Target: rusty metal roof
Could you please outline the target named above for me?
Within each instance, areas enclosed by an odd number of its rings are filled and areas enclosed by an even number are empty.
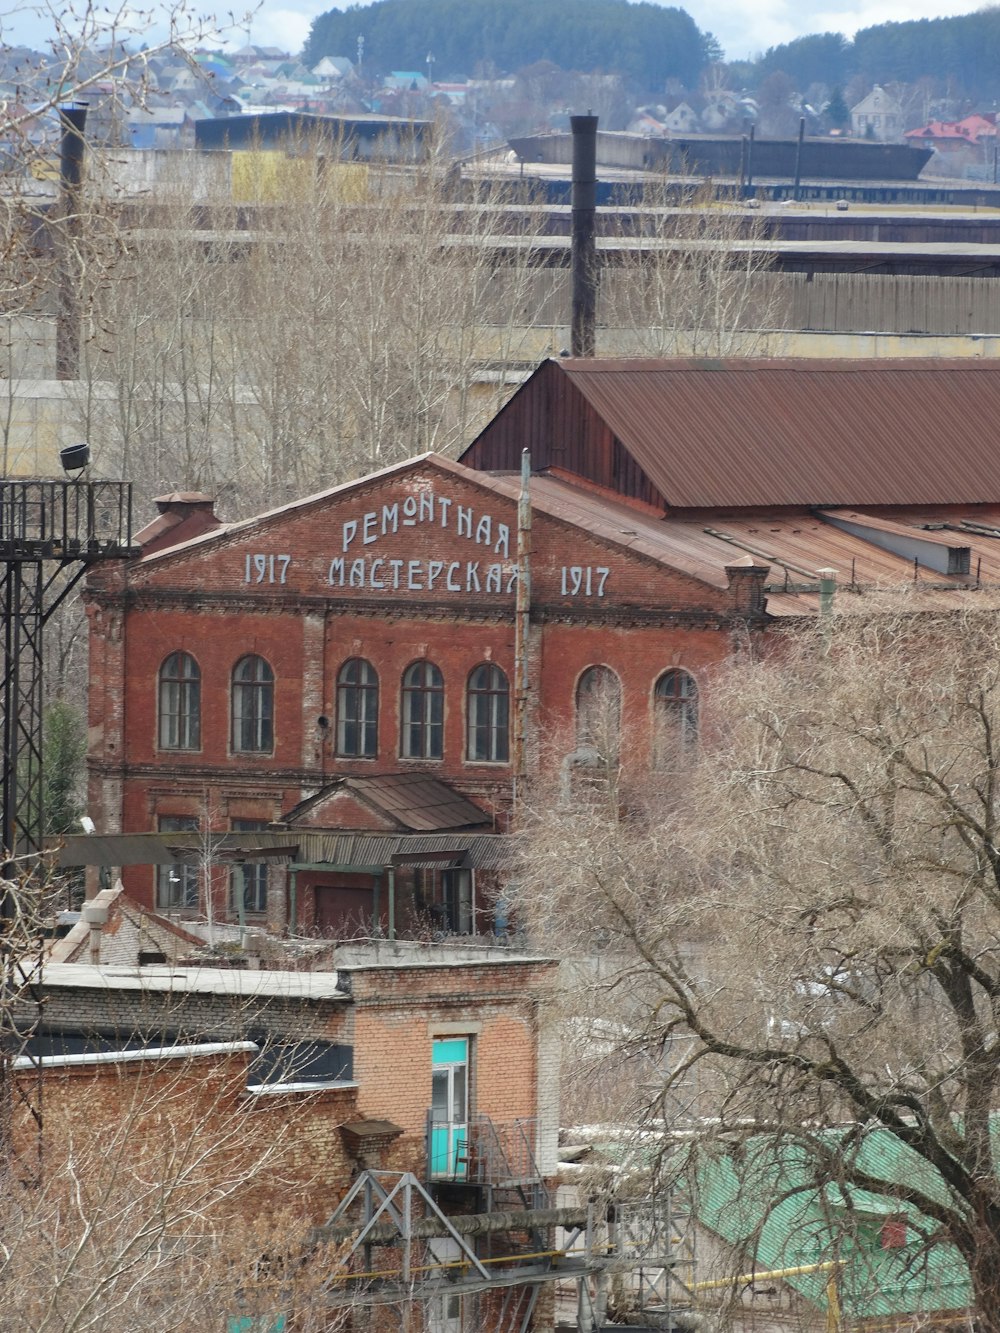
[[[47,845],[57,856],[57,863],[60,868],[82,865],[108,865],[197,863],[202,860],[229,862],[240,860],[250,863],[295,860],[299,835],[279,832],[219,832],[206,835],[193,831],[188,832],[113,834],[79,834],[47,839]]]
[[[961,598],[1000,603],[1000,505],[936,506],[881,508],[876,512],[796,509],[745,511],[737,509],[692,515],[653,516],[648,507],[617,500],[553,475],[533,476],[530,489],[535,510],[580,527],[595,536],[722,590],[729,584],[726,569],[747,554],[771,568],[766,581],[768,612],[774,615],[812,615],[818,610],[818,570],[835,568],[839,584],[856,592],[912,582],[919,584],[920,604],[930,608],[956,606]],[[969,549],[968,574],[949,575],[927,568],[926,562],[907,553],[907,538],[912,543]],[[864,535],[865,530],[902,539],[895,551]],[[838,524],[848,519],[855,531],[848,531]]]
[[[287,863],[366,867],[377,870],[391,864],[452,865],[458,863],[481,868],[497,868],[510,853],[510,841],[499,834],[487,833],[384,834],[330,832],[301,830],[294,832],[262,832],[252,835],[262,851],[261,862],[273,859],[268,849],[283,847]],[[151,865],[176,863],[184,834],[137,833],[133,834],[67,836],[53,851],[59,867],[83,865]],[[247,844],[247,833],[212,835],[213,847],[221,840],[234,837]],[[256,858],[248,846],[246,860],[252,864]]]
[[[393,864],[418,864],[426,868],[441,868],[458,864],[484,869],[493,869],[503,866],[512,853],[512,841],[504,835],[495,833],[397,834],[326,833],[316,831],[300,835],[298,864],[365,867],[374,871]]]
[[[431,775],[419,773],[388,774],[346,778],[344,785],[368,803],[406,828],[415,832],[431,832],[491,824],[491,819],[482,809],[458,793],[449,784]]]
[[[616,436],[672,507],[934,505],[1000,501],[1000,471],[996,438],[1000,409],[1000,368],[993,362],[943,361],[732,361],[565,359],[554,363]]]
[[[313,813],[327,800],[347,791],[401,829],[414,832],[432,832],[489,825],[492,821],[490,816],[444,781],[424,772],[347,776],[337,778],[284,814],[281,823],[298,826],[305,816]]]

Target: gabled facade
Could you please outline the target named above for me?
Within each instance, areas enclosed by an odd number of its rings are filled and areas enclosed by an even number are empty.
[[[91,645],[90,813],[100,835],[130,835],[117,844],[73,838],[65,856],[113,860],[137,902],[182,919],[204,915],[210,892],[216,920],[318,934],[502,931],[503,844],[516,780],[546,765],[572,786],[573,772],[618,759],[594,728],[597,702],[615,715],[622,763],[632,779],[676,781],[714,670],[740,644],[786,620],[817,615],[823,597],[908,582],[917,608],[996,604],[1000,593],[1000,483],[988,439],[1000,405],[1000,374],[990,364],[754,362],[546,361],[456,463],[429,454],[237,524],[220,524],[205,496],[164,496],[138,561],[93,573],[88,586]],[[531,555],[517,556],[522,450],[530,451]],[[517,588],[526,580],[525,693],[517,694]]]
[[[92,640],[90,814],[101,833],[251,832],[268,827],[390,833],[398,837],[495,833],[504,829],[511,801],[518,482],[426,456],[244,523],[221,527],[151,554],[88,587]],[[556,494],[535,503],[531,576],[539,628],[529,648],[534,671],[531,718],[568,753],[576,747],[575,700],[588,671],[641,678],[644,701],[628,705],[640,720],[662,675],[681,666],[693,681],[725,652],[726,628],[751,611],[753,575],[720,573],[713,585],[635,549],[628,510],[597,533]],[[296,878],[295,925],[328,929],[338,919],[323,890],[352,890],[352,908],[373,907],[369,868],[353,866],[330,876],[311,863]],[[472,912],[472,892],[440,865],[420,873],[417,861],[400,873],[399,898],[431,923]],[[123,870],[128,892],[154,910],[199,914],[194,869],[179,864]],[[286,885],[272,900],[262,870],[247,891],[248,914],[285,925],[291,906]],[[219,912],[231,912],[248,868],[217,887]],[[166,528],[163,514],[149,529],[154,546],[185,527]],[[457,892],[464,908],[447,906]],[[186,522],[206,522],[199,510]]]
[[[882,142],[894,142],[902,135],[904,126],[900,102],[876,83],[869,94],[851,108],[851,127],[855,137],[876,139]]]

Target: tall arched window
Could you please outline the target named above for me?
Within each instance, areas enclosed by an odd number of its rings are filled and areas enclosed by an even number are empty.
[[[467,684],[467,759],[476,762],[509,762],[509,685],[506,675],[498,666],[486,663],[475,668],[470,674]]]
[[[159,716],[158,727],[159,748],[164,749],[196,750],[200,747],[200,670],[193,657],[184,652],[174,652],[164,660],[159,672],[158,703]]]
[[[586,669],[579,679],[576,692],[576,730],[578,746],[593,746],[605,759],[617,754],[620,737],[621,711],[621,685],[617,674],[607,666],[597,665]]]
[[[663,673],[656,682],[653,703],[653,762],[656,769],[670,769],[697,741],[698,726],[698,696],[697,683],[691,674],[681,669],[672,669]]]
[[[441,672],[432,662],[419,661],[407,668],[402,678],[401,721],[401,756],[407,758],[440,759],[443,753],[444,684]]]
[[[273,707],[274,677],[272,669],[264,659],[256,655],[249,655],[239,660],[233,670],[231,694],[232,724],[232,748],[234,752],[269,753],[273,748]]]
[[[379,681],[374,667],[365,659],[353,658],[343,664],[337,676],[336,752],[339,756],[373,758],[377,753],[377,732],[379,693]]]

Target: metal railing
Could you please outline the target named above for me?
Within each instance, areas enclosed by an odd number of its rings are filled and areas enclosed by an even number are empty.
[[[87,559],[130,553],[132,546],[132,484],[124,481],[0,480],[0,559]]]
[[[523,1206],[535,1208],[548,1206],[548,1197],[534,1153],[534,1146],[537,1124],[535,1118],[519,1118],[509,1122],[495,1122],[486,1114],[475,1114],[460,1126],[449,1126],[446,1122],[436,1121],[428,1112],[427,1129],[427,1151],[428,1173],[435,1179],[469,1183],[485,1187],[492,1195],[502,1193],[517,1197]],[[446,1129],[453,1130],[447,1137],[452,1146],[446,1170],[442,1170],[439,1141]]]

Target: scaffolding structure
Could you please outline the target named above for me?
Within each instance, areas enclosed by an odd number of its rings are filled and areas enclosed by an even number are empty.
[[[445,1214],[429,1189],[410,1173],[367,1170],[358,1177],[327,1223],[314,1234],[317,1241],[342,1246],[324,1283],[330,1307],[379,1307],[394,1314],[402,1331],[413,1329],[415,1309],[422,1307],[421,1325],[438,1333],[470,1328],[496,1333],[527,1333],[544,1289],[558,1283],[574,1283],[577,1291],[577,1328],[580,1333],[596,1333],[616,1307],[649,1319],[651,1326],[669,1328],[674,1309],[691,1307],[694,1247],[688,1247],[688,1217],[667,1192],[601,1206],[593,1202],[575,1207],[497,1207],[481,1212]],[[675,1288],[675,1271],[686,1264],[691,1269]]]

